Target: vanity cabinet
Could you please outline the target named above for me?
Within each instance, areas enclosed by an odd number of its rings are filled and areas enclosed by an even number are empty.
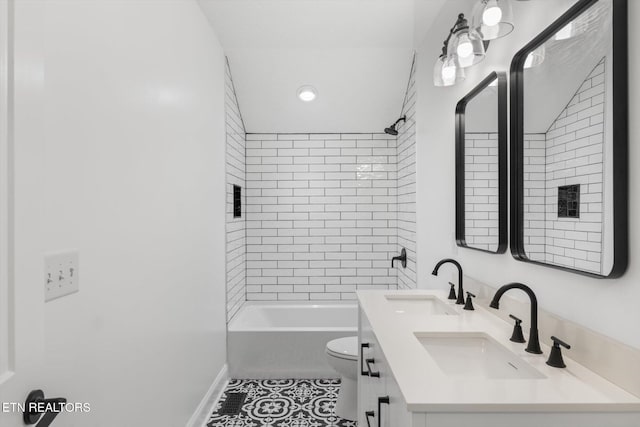
[[[567,357],[565,370],[554,368],[544,363],[550,350],[546,345],[544,355],[533,355],[525,351],[523,346],[508,339],[512,331],[512,325],[497,318],[481,307],[473,311],[466,311],[455,305],[444,314],[434,311],[438,304],[449,304],[444,291],[398,291],[394,293],[369,290],[357,292],[359,302],[358,425],[362,427],[457,427],[471,425],[478,427],[564,427],[576,425],[583,427],[640,427],[640,398],[605,380]],[[431,354],[424,344],[424,337],[438,338],[455,337],[448,345],[439,341],[436,346],[449,345],[445,360],[454,359],[455,368],[452,372],[449,365],[440,367],[436,358],[439,353]],[[484,337],[480,354],[468,346],[475,337]],[[456,350],[456,340],[463,340],[463,354]],[[493,363],[485,364],[482,354],[490,353]],[[505,371],[503,364],[511,368]]]

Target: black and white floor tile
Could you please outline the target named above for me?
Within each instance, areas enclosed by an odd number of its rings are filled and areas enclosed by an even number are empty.
[[[343,419],[336,416],[334,411],[340,384],[340,380],[324,379],[311,379],[305,380],[287,379],[279,380],[231,380],[205,426],[210,427],[356,427],[356,422]],[[218,413],[230,393],[248,393],[239,413],[235,415],[223,415]]]

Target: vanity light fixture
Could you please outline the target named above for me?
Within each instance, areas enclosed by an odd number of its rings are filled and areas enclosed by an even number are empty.
[[[447,53],[446,40],[441,53],[434,66],[433,79],[434,85],[440,87],[452,86],[453,85],[464,80],[466,78],[464,69],[456,66],[453,58],[448,56]]]
[[[433,76],[434,86],[443,87],[451,86],[464,80],[466,74],[464,69],[477,64],[485,58],[489,40],[484,40],[475,27],[470,27],[464,14],[460,12],[443,45],[442,50],[434,65]],[[505,36],[512,30],[501,29],[504,18],[511,16],[510,4],[506,7],[506,1],[503,11],[503,0],[482,0],[486,11],[486,21],[496,27],[499,34],[503,31]]]
[[[471,28],[484,40],[494,40],[505,36],[512,32],[514,28],[512,8],[511,0],[480,0],[474,7],[472,15],[472,23]]]
[[[297,91],[297,95],[299,99],[305,102],[310,102],[317,98],[317,93],[316,89],[312,86],[308,85],[305,85],[300,87]]]
[[[447,48],[448,55],[453,58],[456,65],[460,68],[466,68],[481,62],[485,57],[486,52],[484,43],[480,35],[474,30],[469,27],[468,22],[463,13],[460,13],[452,31],[449,40]]]

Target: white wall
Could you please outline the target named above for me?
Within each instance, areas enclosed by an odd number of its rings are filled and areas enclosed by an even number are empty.
[[[514,53],[570,6],[574,1],[514,2],[514,13],[516,17],[516,30],[506,38],[491,43],[487,57],[481,64],[468,70],[466,82],[452,88],[437,88],[433,86],[431,72],[418,73],[417,141],[418,151],[418,264],[426,266],[421,271],[426,272],[441,258],[452,256],[459,259],[467,274],[497,287],[510,281],[521,281],[533,287],[543,308],[640,349],[640,335],[637,331],[640,318],[637,302],[640,298],[640,264],[637,257],[640,250],[640,229],[634,219],[640,217],[640,194],[632,189],[640,187],[640,170],[633,166],[640,163],[640,145],[632,143],[640,138],[640,123],[632,118],[640,116],[640,83],[636,77],[640,72],[640,29],[629,26],[629,61],[630,171],[629,215],[630,219],[630,262],[628,271],[622,278],[613,280],[598,280],[516,261],[510,254],[491,255],[454,247],[455,207],[454,114],[456,102],[493,70],[507,71]],[[418,69],[431,70],[441,47],[441,43],[458,12],[470,12],[474,2],[470,0],[453,0],[447,2],[442,13],[418,53]],[[447,275],[437,281],[423,273],[419,278],[419,287],[446,287],[443,281]],[[629,5],[629,22],[636,22],[640,17],[640,3],[631,1]],[[541,338],[548,342],[548,334],[541,330]]]
[[[225,362],[224,215],[225,186],[224,59],[218,41],[195,1],[70,1],[35,2],[19,8],[15,27],[30,28],[32,40],[18,40],[18,73],[34,73],[33,84],[17,91],[16,168],[16,216],[20,218],[16,240],[17,287],[42,289],[43,252],[77,247],[80,254],[80,293],[41,305],[43,313],[33,312],[33,322],[45,322],[43,335],[28,338],[44,341],[44,374],[31,385],[44,388],[48,396],[63,396],[73,402],[91,402],[91,413],[83,415],[61,414],[55,425],[76,426],[184,426]],[[42,129],[44,138],[37,138],[31,129]]]

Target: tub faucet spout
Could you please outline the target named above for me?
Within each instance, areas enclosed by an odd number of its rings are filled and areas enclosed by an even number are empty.
[[[395,267],[394,266],[394,261],[400,261],[401,264],[403,268],[406,268],[407,260],[406,248],[402,248],[401,253],[401,255],[399,256],[392,257],[391,264],[391,268]]]

